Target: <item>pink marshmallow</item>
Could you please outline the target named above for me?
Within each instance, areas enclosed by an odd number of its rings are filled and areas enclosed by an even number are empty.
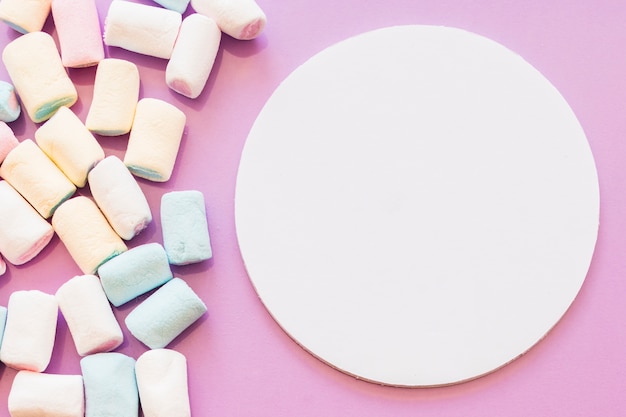
[[[12,130],[5,122],[0,121],[0,165],[4,160],[5,158],[12,149],[16,147],[19,143]]]
[[[83,380],[81,375],[70,375],[50,374],[27,371],[19,371],[14,379],[8,398],[8,412],[13,417],[84,417],[85,408],[84,401]]]
[[[79,68],[97,65],[104,57],[104,48],[96,4],[94,0],[52,0],[51,10],[59,40],[62,62],[65,67]]]
[[[0,254],[0,276],[3,275],[6,271],[6,264],[4,260]]]

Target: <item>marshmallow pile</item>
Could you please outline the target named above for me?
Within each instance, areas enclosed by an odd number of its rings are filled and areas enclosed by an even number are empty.
[[[56,234],[83,274],[66,280],[53,295],[35,289],[12,292],[7,307],[0,306],[0,361],[17,371],[7,403],[11,416],[137,416],[140,407],[145,417],[190,415],[186,357],[167,346],[204,315],[208,307],[184,280],[173,275],[171,266],[197,263],[213,258],[203,194],[196,190],[168,191],[161,196],[160,214],[163,245],[156,242],[129,247],[129,243],[152,222],[152,210],[136,178],[166,183],[172,175],[186,123],[185,113],[165,100],[141,96],[138,66],[127,60],[105,57],[104,44],[167,60],[165,84],[175,92],[192,99],[201,95],[212,69],[222,32],[239,40],[255,39],[265,27],[265,16],[254,0],[154,0],[158,5],[150,6],[123,0],[112,0],[101,32],[95,0],[0,0],[0,20],[22,34],[5,46],[1,56],[11,82],[0,80],[0,275],[4,274],[8,264],[22,265],[36,258]],[[46,374],[53,352],[59,311],[64,317],[80,359],[81,375]],[[79,98],[66,69],[97,66],[91,104],[84,122],[71,108]],[[115,351],[125,339],[113,309],[145,295],[124,320],[124,325],[148,350],[136,359]],[[120,136],[129,134],[124,158],[105,154],[96,136]],[[33,139],[18,140],[10,126],[23,112],[33,122],[39,124]],[[60,43],[58,49],[53,37],[41,29],[51,13]],[[183,18],[190,2],[195,12]]]

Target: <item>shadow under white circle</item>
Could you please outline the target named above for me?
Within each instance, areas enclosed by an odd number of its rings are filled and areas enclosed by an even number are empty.
[[[587,274],[597,238],[599,211],[598,181],[593,157],[581,126],[563,97],[540,73],[520,57],[492,40],[458,29],[429,26],[396,26],[361,34],[325,49],[290,74],[271,96],[257,118],[243,150],[237,179],[235,212],[237,234],[242,256],[253,286],[272,317],[299,345],[331,366],[359,378],[383,384],[414,387],[458,383],[489,373],[523,354],[549,332],[573,302]]]

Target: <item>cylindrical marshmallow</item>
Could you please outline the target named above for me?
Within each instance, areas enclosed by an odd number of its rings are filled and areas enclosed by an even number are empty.
[[[151,349],[164,348],[203,315],[208,310],[203,302],[185,281],[179,278],[173,278],[158,289],[128,314],[125,320],[128,329],[136,338]]]
[[[44,218],[50,217],[59,205],[73,195],[76,190],[75,186],[43,151],[30,139],[25,139],[7,155],[0,168],[0,176],[13,186]]]
[[[47,32],[32,32],[17,38],[6,45],[2,55],[3,61],[15,88],[29,117],[36,123],[46,120],[54,114],[60,106],[72,106],[78,99],[77,90],[68,75],[63,65],[53,38]]]
[[[125,243],[113,230],[100,210],[92,200],[84,196],[78,196],[64,202],[57,210],[52,218],[52,226],[74,260],[84,274],[94,274],[98,267],[114,257],[127,250]]]
[[[153,98],[144,98],[138,101],[134,123],[129,136],[128,146],[124,158],[124,163],[134,175],[156,182],[165,182],[171,177],[182,138],[186,121],[186,117],[184,113],[173,105],[161,100]]]
[[[7,307],[7,318],[3,340],[0,350],[0,360],[6,365],[15,369],[42,372],[46,369],[50,361],[55,340],[58,311],[58,306],[55,296],[36,290],[22,290],[14,292],[10,295]]]
[[[6,271],[6,263],[3,258],[1,254],[0,255],[0,276],[4,275]],[[4,322],[3,325],[4,327]],[[1,339],[0,341],[1,343]]]
[[[21,113],[21,107],[18,100],[14,86],[10,83],[4,81],[0,81],[0,121],[5,122],[11,122],[16,120]],[[1,157],[0,162],[1,164]]]
[[[85,392],[85,417],[138,417],[139,402],[138,391],[135,374],[135,359],[118,352],[109,352],[107,353],[99,353],[87,356],[80,360]]]
[[[84,417],[84,401],[83,380],[81,375],[66,375],[41,373],[26,371],[19,371],[15,377],[8,398],[8,411],[12,417]]]
[[[66,282],[56,291],[56,297],[61,311],[66,321],[74,342],[77,352],[81,356],[102,352],[108,352],[118,347],[123,341],[123,334],[120,326],[115,317],[98,277],[94,275],[76,276]]]
[[[59,41],[62,62],[65,67],[79,68],[95,65],[104,58],[104,50],[98,13],[95,0],[52,0],[51,11]]]
[[[0,3],[0,19],[6,23],[15,30],[24,34],[30,32],[41,31],[49,14],[51,6],[51,0],[32,0],[28,1],[20,0],[2,0]]]
[[[8,153],[16,147],[20,143],[15,136],[13,130],[4,122],[0,121],[0,163],[1,165]]]
[[[0,252],[12,265],[22,265],[35,257],[50,241],[54,234],[52,226],[8,183],[0,180]]]
[[[185,190],[183,191],[174,191],[163,194],[161,201],[161,220],[163,239],[163,244],[171,264],[176,265],[182,265],[199,262],[212,258],[212,252],[206,214],[204,195],[198,190]]]
[[[183,14],[186,10],[189,4],[190,0],[153,0],[158,4],[168,9],[173,10],[179,13]]]
[[[201,14],[196,13],[190,15],[183,20],[178,38],[176,42],[170,59],[167,65],[165,74],[166,78],[166,84],[173,90],[184,96],[191,98],[197,98],[204,88],[211,71],[219,48],[221,37],[221,32],[214,20]]]
[[[104,290],[110,302],[117,307],[165,283],[173,278],[164,248],[158,243],[154,242],[135,247],[106,262],[97,270]]]
[[[111,155],[100,162],[91,170],[88,176],[88,180],[93,198],[115,231],[122,239],[129,240],[144,230],[152,220],[151,210],[146,198],[137,181],[125,165],[118,157]]]
[[[190,417],[190,405],[188,389],[187,362],[185,356],[179,352],[168,349],[148,350],[137,358],[135,369],[141,407],[145,417]]]
[[[3,306],[0,306],[0,346],[4,335],[4,331],[6,323],[7,315],[7,308]],[[1,259],[1,256],[0,259],[0,263],[3,263]]]
[[[86,127],[94,133],[105,136],[118,136],[128,133],[131,129],[139,96],[140,80],[138,68],[134,63],[126,60],[111,58],[104,58],[98,65],[96,72],[93,89],[93,98],[85,122]]]
[[[87,175],[94,166],[105,157],[104,151],[96,139],[72,110],[64,106],[59,108],[55,114],[35,131],[35,140],[39,146],[55,164],[59,167],[72,183],[78,187],[84,187],[87,181]]]
[[[262,33],[267,21],[265,13],[254,0],[191,0],[192,8],[199,13],[214,19],[222,31],[227,34],[236,39],[243,40],[250,40],[256,38]]]
[[[182,20],[181,14],[172,10],[121,0],[114,0],[110,5],[104,24],[104,43],[109,46],[116,46],[133,52],[165,59],[170,58],[180,27]]]

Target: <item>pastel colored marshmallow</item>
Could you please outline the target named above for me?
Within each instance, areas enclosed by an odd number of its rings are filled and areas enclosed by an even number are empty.
[[[105,293],[112,304],[117,307],[165,283],[173,278],[165,251],[160,244],[154,242],[134,247],[105,263],[99,267],[98,272]]]
[[[105,157],[104,151],[94,136],[85,126],[76,114],[67,107],[63,106],[58,109],[56,113],[35,131],[35,140],[39,146],[46,154],[63,172],[76,187],[84,187],[87,181],[87,175],[94,166]]]
[[[8,398],[8,410],[11,417],[84,417],[84,401],[83,380],[81,375],[69,375],[42,373],[27,371],[19,371],[14,378]]]
[[[13,292],[10,296],[7,307],[7,317],[3,339],[0,349],[0,360],[6,365],[15,369],[42,372],[46,369],[51,359],[56,333],[58,310],[58,304],[54,296],[37,290],[21,290]]]
[[[141,342],[152,349],[163,348],[168,345],[185,330],[201,317],[207,311],[207,307],[198,296],[185,281],[179,278],[174,278],[159,288],[127,315],[125,323],[129,331]]]
[[[145,417],[191,417],[188,387],[187,360],[182,353],[169,349],[156,349],[144,352],[137,358],[135,370],[141,407]]]
[[[72,196],[76,190],[75,186],[44,152],[30,139],[25,139],[7,155],[0,168],[0,176],[13,186],[39,213],[43,218],[49,218],[60,204]]]
[[[167,64],[165,73],[167,86],[182,95],[193,99],[198,97],[204,89],[214,64],[215,58],[219,49],[221,37],[221,32],[214,20],[203,15],[196,13],[188,16],[183,20],[178,38],[176,42],[170,59]]]
[[[199,190],[185,190],[183,191],[174,191],[163,194],[161,201],[161,222],[164,246],[171,264],[176,265],[182,265],[204,261],[212,257],[212,252],[207,220],[204,196]]]
[[[12,129],[4,122],[0,120],[0,165],[2,163],[10,151],[14,149],[19,143],[18,139],[16,138]]]
[[[108,352],[89,355],[80,360],[80,365],[83,378],[85,394],[85,417],[138,417],[139,401],[137,384],[135,374],[135,358],[116,352]]]
[[[109,46],[119,47],[133,52],[164,59],[170,58],[182,21],[182,17],[180,13],[168,9],[120,0],[115,0],[110,4],[104,25],[104,43]]]
[[[6,45],[2,54],[2,58],[8,73],[28,115],[36,123],[43,122],[53,115],[59,107],[66,106],[71,107],[78,99],[77,90],[68,75],[63,65],[53,38],[47,32],[31,32],[17,38]]]
[[[238,40],[250,40],[259,36],[262,32],[266,24],[267,20],[265,13],[254,0],[191,0],[192,7],[196,12],[212,18],[218,25],[223,32]]]
[[[6,272],[7,266],[6,268],[6,263],[0,253],[0,276],[4,275]]]
[[[13,85],[5,81],[0,81],[0,121],[5,122],[13,122],[21,115],[21,107]]]
[[[137,66],[133,63],[124,59],[105,58],[98,64],[94,81],[92,101],[85,122],[86,127],[94,133],[105,136],[119,136],[130,132],[134,118],[137,102],[139,98],[140,82],[140,76]]]
[[[51,11],[58,37],[62,62],[65,67],[77,68],[93,66],[104,58],[104,49],[98,13],[95,0],[52,0]]]
[[[162,100],[153,98],[143,98],[138,102],[134,122],[129,137],[127,149],[124,158],[124,162],[128,168],[135,176],[157,182],[167,182],[171,177],[184,131],[186,120],[185,114],[175,106]]]
[[[78,196],[64,202],[57,210],[52,218],[52,226],[83,274],[94,274],[102,264],[127,250],[126,246],[122,239],[115,233],[98,207],[90,198],[83,196]]]
[[[7,315],[7,308],[3,306],[0,306],[0,347],[4,336],[4,331],[6,323]],[[1,259],[1,256],[0,259],[0,263],[3,263]]]
[[[117,156],[111,155],[100,162],[88,173],[88,180],[92,196],[114,230],[123,240],[130,240],[144,230],[152,220],[152,215],[150,207],[144,194],[137,181],[125,165]]]
[[[66,321],[74,342],[77,351],[80,356],[84,356],[96,353],[110,351],[118,347],[123,341],[123,333],[115,317],[98,277],[94,275],[85,275],[83,276],[76,276],[65,282],[56,292],[56,297],[61,311]]]
[[[177,12],[183,14],[186,10],[189,4],[190,0],[153,0],[159,5],[166,8]]]
[[[6,181],[0,180],[0,252],[5,259],[13,265],[21,265],[29,261],[39,254],[50,242],[54,234],[52,226]]]
[[[30,32],[41,31],[50,12],[51,4],[51,0],[31,0],[27,1],[21,0],[2,0],[0,3],[0,19],[12,28],[20,33],[25,34]]]

